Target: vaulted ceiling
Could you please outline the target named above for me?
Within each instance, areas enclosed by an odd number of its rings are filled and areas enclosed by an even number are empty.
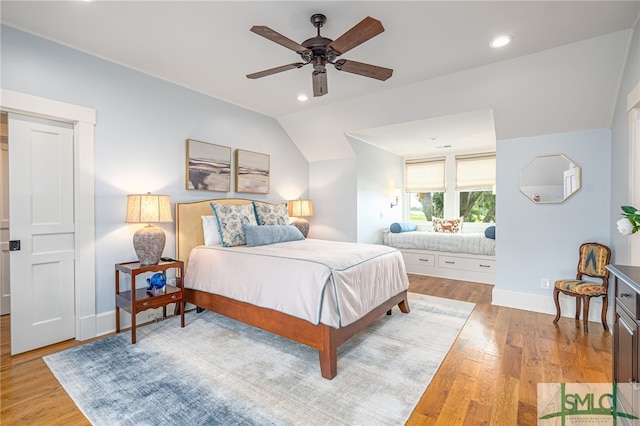
[[[640,1],[467,1],[345,1],[196,1],[192,2],[148,1],[2,1],[0,22],[272,117],[279,121],[310,162],[353,155],[345,135],[350,135],[407,157],[427,155],[437,147],[453,143],[459,150],[463,139],[475,133],[477,145],[487,133],[489,140],[608,126],[631,31],[640,14]],[[329,19],[321,30],[322,36],[335,39],[368,15],[380,20],[386,31],[343,55],[347,59],[394,69],[393,76],[385,82],[327,68],[329,94],[313,98],[310,65],[251,81],[244,75],[301,60],[295,52],[248,31],[254,25],[265,25],[299,43],[317,34],[309,19],[315,13],[323,13]],[[491,38],[503,34],[513,35],[513,43],[502,49],[489,49]],[[473,123],[483,116],[495,121],[495,132],[487,131],[487,122],[480,120],[477,129]],[[444,125],[449,119],[457,128],[455,133],[448,133]],[[296,99],[303,92],[310,97],[305,103]],[[468,129],[467,135],[460,135],[461,129]]]

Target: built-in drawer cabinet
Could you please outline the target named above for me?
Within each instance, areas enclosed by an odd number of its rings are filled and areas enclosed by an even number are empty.
[[[405,263],[409,265],[418,265],[422,266],[435,267],[436,263],[435,255],[431,254],[425,254],[410,252],[403,251],[402,253]]]
[[[640,416],[640,324],[638,304],[640,300],[640,267],[610,265],[606,267],[613,275],[613,280],[615,299],[614,307],[615,313],[613,359],[613,378],[617,391],[617,412]],[[638,419],[631,420],[622,416],[618,416],[617,425],[637,425]]]
[[[446,256],[438,256],[439,267],[479,272],[491,273],[495,271],[495,260],[481,260],[473,258],[469,258],[453,256]]]

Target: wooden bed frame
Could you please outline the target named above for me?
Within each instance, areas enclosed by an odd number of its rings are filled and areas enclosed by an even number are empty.
[[[324,378],[331,379],[337,375],[337,348],[346,341],[386,312],[389,313],[396,304],[403,313],[410,313],[406,290],[392,297],[357,321],[347,326],[336,329],[323,324],[314,325],[309,322],[271,309],[263,308],[221,296],[201,291],[185,288],[186,302],[295,341],[318,350],[321,373]],[[213,214],[209,202],[213,201],[236,205],[251,203],[252,200],[232,198],[212,199],[182,203],[176,203],[176,258],[185,262],[186,272],[190,252],[195,247],[204,244],[201,216]]]

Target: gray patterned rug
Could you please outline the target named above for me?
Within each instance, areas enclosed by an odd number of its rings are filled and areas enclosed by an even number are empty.
[[[179,328],[179,317],[139,328],[137,344],[131,345],[129,331],[44,357],[45,362],[85,416],[95,425],[358,425],[403,425],[430,382],[473,309],[474,304],[409,293],[411,313],[403,314],[395,307],[391,316],[383,316],[338,349],[338,375],[331,381],[321,378],[317,351],[304,346],[209,312],[187,314],[185,328]]]

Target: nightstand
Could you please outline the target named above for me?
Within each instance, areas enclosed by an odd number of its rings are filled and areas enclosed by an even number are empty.
[[[166,317],[166,306],[171,303],[176,303],[176,313],[179,308],[181,319],[181,326],[185,327],[184,310],[184,296],[182,278],[184,274],[184,265],[182,261],[163,261],[154,265],[143,265],[138,262],[127,262],[115,264],[116,332],[120,333],[120,309],[123,309],[131,314],[131,331],[132,343],[136,344],[136,314],[147,309],[163,307],[163,317]],[[136,288],[136,277],[140,274],[151,272],[165,272],[172,268],[176,269],[176,286],[165,284],[163,293],[155,294],[146,290],[146,285],[142,288]],[[120,291],[120,277],[122,273],[131,275],[131,291]]]

